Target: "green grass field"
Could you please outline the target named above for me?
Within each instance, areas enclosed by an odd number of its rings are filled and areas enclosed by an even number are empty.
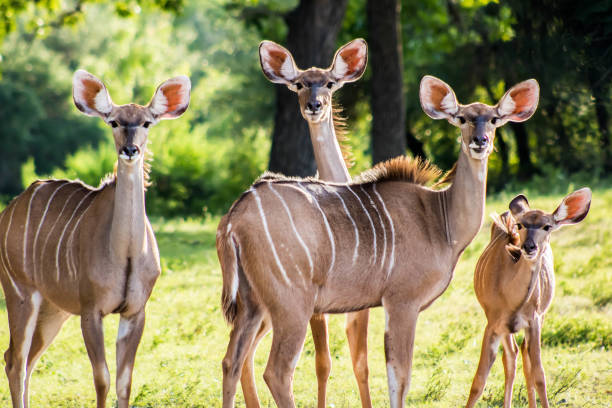
[[[131,400],[136,407],[216,407],[221,405],[221,360],[225,352],[229,331],[220,311],[221,276],[214,245],[217,217],[200,220],[154,220],[162,259],[163,272],[148,303],[146,328],[137,356]],[[556,273],[556,297],[543,325],[543,359],[548,381],[549,399],[553,406],[572,407],[603,407],[612,405],[612,234],[612,189],[595,189],[590,214],[581,224],[563,228],[552,236]],[[488,240],[490,221],[487,214],[505,210],[512,196],[508,194],[487,201],[485,225],[459,261],[450,287],[432,306],[420,315],[417,329],[411,388],[407,400],[409,406],[456,407],[465,403],[479,357],[480,343],[486,320],[472,290],[473,266]],[[33,407],[94,407],[95,395],[90,366],[83,343],[77,318],[71,318],[38,364],[31,382],[30,402]],[[357,388],[352,372],[344,328],[344,315],[330,318],[330,331],[333,365],[328,391],[328,407],[360,407]],[[388,405],[383,346],[384,316],[378,307],[371,313],[369,339],[370,384],[374,405],[379,408]],[[316,379],[314,367],[314,348],[309,334],[293,381],[297,406],[310,408],[316,404]],[[499,354],[478,407],[501,406],[503,399],[503,370]],[[105,320],[107,355],[113,381],[107,406],[116,406],[114,386],[115,361],[114,344],[119,317],[112,315]],[[262,378],[271,339],[269,334],[260,345],[256,359],[259,395],[265,407],[275,405]],[[562,195],[530,197],[532,207],[552,211],[560,201]],[[0,298],[0,351],[8,347],[9,335],[4,300]],[[527,407],[520,357],[513,406]],[[3,374],[0,378],[0,407],[10,406],[7,378]],[[240,390],[237,406],[244,406]]]

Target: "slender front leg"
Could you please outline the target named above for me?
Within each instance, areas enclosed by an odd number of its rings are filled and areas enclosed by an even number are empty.
[[[528,349],[531,366],[531,372],[532,380],[543,408],[548,408],[549,406],[547,395],[546,382],[545,375],[541,358],[541,323],[540,316],[536,315],[534,320],[526,330],[530,335],[525,339],[528,340]]]
[[[512,404],[513,386],[516,370],[516,360],[518,353],[518,347],[512,334],[507,334],[502,337],[503,351],[503,360],[505,376],[504,408],[511,408]]]
[[[326,408],[326,388],[331,369],[331,358],[329,345],[328,322],[328,316],[324,314],[314,314],[310,320],[311,331],[315,348],[315,355],[316,371],[318,386],[318,395],[317,404],[318,408]]]
[[[369,373],[367,355],[367,342],[369,314],[369,308],[358,312],[347,313],[346,318],[346,332],[352,361],[353,369],[358,385],[363,408],[371,408],[372,406],[369,389],[369,385],[368,381]]]
[[[119,326],[116,342],[117,378],[116,385],[116,389],[118,401],[117,408],[127,408],[129,403],[132,375],[137,349],[141,339],[144,327],[145,319],[145,312],[144,309],[131,316],[121,316]]]
[[[487,325],[484,335],[482,345],[480,358],[476,374],[473,381],[468,401],[466,405],[468,408],[473,407],[482,393],[483,392],[487,377],[494,362],[499,345],[500,337],[494,333],[493,328],[489,325]]]
[[[95,389],[96,389],[97,403],[97,408],[104,408],[106,399],[110,386],[110,377],[105,357],[104,339],[103,335],[102,316],[99,311],[89,311],[82,314],[81,319],[81,327],[84,340],[88,355],[92,366]]]
[[[386,315],[385,340],[385,352],[390,404],[391,408],[399,408],[404,406],[404,401],[410,387],[411,367],[412,363],[416,324],[418,315],[418,306],[414,305],[399,304],[395,304],[385,299],[383,303]]]
[[[533,381],[531,361],[529,355],[529,347],[528,345],[529,333],[526,329],[524,339],[521,345],[521,352],[523,364],[523,370],[526,382],[526,388],[528,399],[529,408],[536,408],[535,386]]]

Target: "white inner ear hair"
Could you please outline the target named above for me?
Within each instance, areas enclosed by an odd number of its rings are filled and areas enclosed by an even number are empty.
[[[498,108],[498,112],[502,117],[508,115],[512,114],[515,110],[516,104],[512,97],[509,95],[505,97],[504,97],[501,102]]]
[[[447,113],[451,115],[454,115],[458,110],[458,106],[456,102],[455,98],[452,92],[448,92],[445,96],[440,103],[440,108]]]
[[[109,96],[105,88],[102,88],[96,95],[94,99],[95,109],[101,113],[108,114],[112,109],[112,104]]]
[[[296,75],[294,65],[292,59],[288,56],[287,56],[284,61],[280,69],[280,73],[283,78],[290,81],[294,79]]]
[[[348,66],[347,64],[344,60],[340,54],[336,58],[334,65],[333,72],[334,76],[338,77],[338,78],[342,77],[346,74],[348,70]]]
[[[161,88],[156,93],[154,97],[150,106],[150,110],[152,114],[156,115],[160,115],[167,112],[168,106],[168,101]]]
[[[563,201],[556,212],[555,211],[554,218],[556,222],[563,220],[568,216],[567,207],[564,200],[564,203]]]

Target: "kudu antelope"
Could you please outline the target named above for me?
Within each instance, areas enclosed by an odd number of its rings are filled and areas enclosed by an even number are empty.
[[[297,93],[301,114],[308,123],[319,179],[326,181],[345,183],[351,181],[344,155],[338,140],[344,136],[343,119],[337,115],[340,109],[333,107],[332,94],[346,83],[358,80],[365,70],[367,63],[367,43],[362,39],[356,39],[341,47],[336,53],[331,66],[327,70],[314,67],[301,71],[296,65],[290,52],[281,46],[271,41],[263,41],[259,47],[262,71],[271,82],[287,85],[289,89]],[[347,314],[346,331],[355,375],[358,384],[363,408],[371,407],[368,382],[367,347],[367,332],[369,309]],[[327,316],[320,314],[314,314],[310,321],[316,356],[316,370],[318,382],[318,408],[326,408],[326,388],[331,368],[331,358],[328,339]],[[252,349],[246,359],[241,380],[247,406],[252,407],[259,406],[254,385],[252,360],[254,351],[260,338],[268,331],[264,328],[253,343]],[[248,377],[249,384],[244,384]]]
[[[426,164],[401,158],[379,165],[352,184],[328,183],[310,179],[289,179],[271,176],[263,177],[238,199],[218,225],[217,248],[223,275],[222,305],[225,317],[233,326],[223,365],[223,407],[233,407],[236,387],[244,361],[264,317],[271,320],[273,331],[272,347],[264,378],[278,407],[295,407],[292,392],[292,375],[302,347],[308,322],[313,313],[343,313],[382,305],[386,313],[385,345],[390,403],[392,407],[402,407],[409,385],[415,329],[418,314],[442,294],[450,282],[458,258],[480,229],[484,208],[487,160],[493,146],[494,130],[508,121],[524,121],[536,110],[539,90],[536,80],[525,81],[510,89],[494,107],[481,104],[459,105],[450,86],[438,79],[426,75],[421,82],[420,97],[425,113],[434,118],[444,118],[461,129],[461,149],[451,186],[443,190],[432,190],[423,185],[439,173]]]
[[[65,320],[71,315],[80,315],[82,333],[92,367],[98,408],[104,407],[110,383],[104,348],[102,318],[109,313],[119,313],[121,317],[116,342],[118,407],[128,407],[135,354],[142,335],[145,319],[145,306],[160,271],[158,250],[154,234],[145,212],[144,194],[148,176],[148,165],[145,160],[148,129],[162,119],[179,117],[188,107],[191,83],[185,75],[170,79],[160,85],[147,107],[131,104],[119,106],[113,104],[105,86],[99,79],[83,70],[77,70],[73,79],[73,95],[75,106],[85,114],[102,118],[112,129],[118,160],[116,175],[107,179],[96,190],[78,181],[58,180],[37,181],[12,201],[0,215],[0,280],[5,294],[10,332],[10,345],[5,354],[6,367],[13,407],[27,407],[29,378],[38,359],[56,336]]]
[[[482,393],[501,340],[503,347],[503,360],[505,376],[504,408],[510,408],[512,401],[512,389],[515,376],[518,347],[513,334],[525,328],[525,335],[521,348],[529,407],[536,408],[536,390],[543,407],[548,407],[545,376],[540,355],[540,340],[542,320],[552,301],[554,290],[554,270],[552,251],[549,242],[551,233],[564,225],[575,224],[583,220],[589,211],[591,196],[591,189],[583,188],[565,197],[557,209],[552,214],[530,209],[526,196],[520,195],[513,199],[509,205],[510,211],[495,217],[491,230],[491,241],[477,262],[474,278],[474,287],[478,300],[485,312],[487,320],[478,367],[466,407],[473,407]]]

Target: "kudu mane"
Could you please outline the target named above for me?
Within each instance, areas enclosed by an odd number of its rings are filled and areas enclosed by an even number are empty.
[[[354,164],[354,158],[352,152],[351,147],[348,143],[346,118],[343,114],[343,108],[333,100],[332,105],[332,117],[335,135],[341,150],[342,155],[347,168],[351,168]]]
[[[516,229],[515,219],[508,210],[500,215],[492,212],[491,217],[493,221],[491,228],[491,245],[499,239],[504,239],[507,252],[515,264],[520,259],[521,253],[520,249],[518,246],[520,240],[519,235]]]

